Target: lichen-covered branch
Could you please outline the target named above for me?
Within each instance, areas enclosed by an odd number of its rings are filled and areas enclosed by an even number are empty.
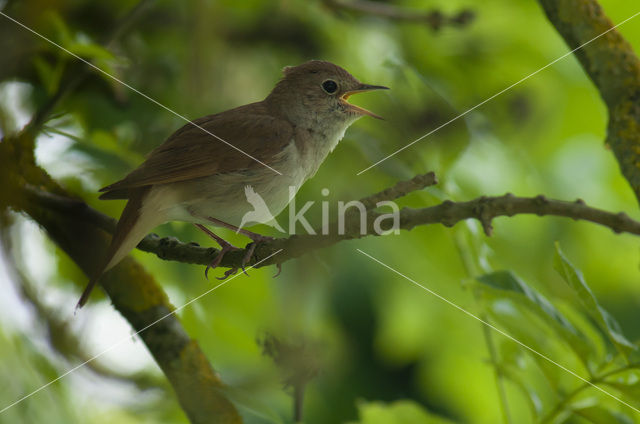
[[[196,342],[189,337],[174,314],[166,315],[174,309],[152,276],[131,258],[127,258],[102,279],[102,285],[109,296],[115,308],[126,318],[142,339],[171,384],[184,411],[192,423],[205,423],[214,422],[234,424],[242,421],[233,404],[222,394],[223,384]],[[53,207],[34,194],[36,190],[64,201],[67,208],[69,204],[80,204],[35,164],[32,147],[33,142],[25,132],[14,138],[6,138],[0,141],[0,202],[0,209],[10,208],[27,214],[44,229],[52,240],[87,274],[94,269],[106,249],[109,237],[95,218],[100,215],[85,206],[81,208],[86,213],[74,213]]]
[[[420,225],[439,224],[450,226],[467,219],[475,219],[480,221],[487,235],[491,235],[493,218],[525,214],[544,216],[556,216],[587,221],[607,227],[618,234],[623,232],[640,235],[640,222],[633,220],[624,213],[613,213],[590,207],[579,199],[573,202],[549,199],[542,195],[535,197],[518,197],[510,194],[496,197],[482,197],[466,202],[453,202],[448,200],[438,205],[424,208],[403,208],[400,212],[399,229],[410,230]],[[281,263],[313,251],[330,246],[340,241],[378,235],[372,224],[382,215],[373,209],[366,216],[366,234],[360,234],[360,215],[347,215],[344,234],[336,234],[337,225],[328,225],[334,231],[329,234],[296,235],[260,244],[250,262],[254,264],[281,249],[281,253],[261,263],[257,267]],[[205,248],[193,243],[184,243],[172,237],[161,238],[151,233],[139,244],[138,249],[155,254],[163,259],[193,264],[208,265],[217,255],[219,250],[215,248]],[[30,188],[30,196],[43,208],[72,217],[77,220],[111,232],[115,227],[116,221],[90,208],[82,202]],[[392,188],[363,199],[391,199],[406,195],[429,182],[435,181],[435,176],[431,173],[397,184]],[[219,266],[229,268],[239,267],[245,254],[245,250],[227,252]]]
[[[640,200],[640,61],[631,46],[614,27],[596,0],[538,0],[550,21],[561,35],[571,49],[585,45],[574,52],[582,66],[599,91],[608,108],[609,120],[607,142],[613,151],[623,174]]]
[[[173,309],[162,289],[157,285],[153,277],[129,257],[128,258],[102,279],[102,284],[116,309],[126,318],[142,339],[171,384],[184,411],[192,423],[205,423],[214,422],[234,424],[242,421],[233,404],[220,392],[224,385],[196,343],[187,335],[177,317],[170,313]],[[51,112],[61,99],[79,86],[89,73],[85,65],[76,65],[67,71],[68,77],[53,96],[41,106],[21,133],[0,139],[0,210],[10,208],[26,213],[46,231],[54,242],[60,246],[85,273],[93,272],[110,239],[94,221],[76,221],[76,215],[63,213],[43,206],[26,187],[37,187],[47,193],[53,193],[70,201],[69,194],[36,165],[34,156],[35,138]],[[119,22],[105,40],[107,45],[120,37],[151,0],[140,0]]]
[[[0,226],[0,245],[5,255],[5,263],[10,274],[15,279],[19,294],[25,302],[32,306],[39,319],[44,325],[49,344],[60,354],[64,356],[68,361],[84,363],[91,370],[102,377],[135,385],[141,390],[152,388],[166,390],[170,389],[169,385],[160,377],[145,371],[132,374],[119,371],[98,360],[93,360],[94,353],[87,350],[81,340],[81,336],[72,329],[72,319],[61,317],[57,310],[44,302],[30,280],[16,264],[18,252],[13,249],[7,227]],[[7,213],[2,219],[9,223],[10,218]]]

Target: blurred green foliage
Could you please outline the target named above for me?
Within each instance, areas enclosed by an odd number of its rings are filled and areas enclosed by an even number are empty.
[[[282,366],[265,356],[257,340],[265,331],[287,340],[309,341],[319,373],[305,389],[304,423],[497,423],[640,423],[640,414],[584,382],[588,381],[640,409],[638,242],[632,235],[617,235],[596,225],[550,217],[519,216],[495,221],[495,235],[487,239],[476,222],[460,223],[456,227],[428,226],[390,236],[347,242],[285,264],[281,277],[271,280],[273,269],[253,270],[214,291],[178,313],[187,331],[197,341],[229,387],[228,392],[249,423],[292,422],[291,390],[283,388]],[[414,207],[507,192],[572,200],[579,197],[591,205],[640,217],[635,199],[603,141],[608,117],[605,107],[574,57],[566,58],[358,177],[356,173],[556,59],[568,50],[534,1],[396,0],[388,4],[424,11],[436,8],[449,15],[470,8],[477,17],[471,25],[433,31],[424,25],[330,9],[319,0],[151,1],[126,32],[108,47],[103,42],[137,1],[8,0],[2,11],[186,117],[194,118],[264,98],[280,76],[280,68],[312,59],[330,60],[345,67],[362,81],[391,87],[390,92],[359,96],[355,102],[384,116],[386,120],[361,119],[298,196],[298,203],[355,199],[387,187],[399,179],[434,170],[442,183],[400,201]],[[3,304],[0,359],[0,409],[129,334],[106,300],[96,301],[77,316],[70,314],[85,278],[68,258],[22,217],[12,216],[13,226],[5,236],[8,302]],[[56,179],[96,208],[116,218],[124,205],[121,201],[99,201],[95,190],[122,177],[143,160],[144,155],[184,123],[177,117],[102,74],[93,72],[54,109],[38,139],[37,159]],[[99,368],[74,372],[0,415],[0,422],[96,423],[187,422],[181,410],[141,343],[132,343],[132,352],[98,359]],[[3,134],[19,129],[53,93],[83,72],[83,65],[63,51],[0,16],[0,128]],[[155,275],[177,306],[212,288],[201,267],[163,261],[150,254],[132,253]],[[356,252],[358,247],[550,359],[546,359],[493,330]],[[210,240],[186,223],[172,223],[158,228],[158,233],[209,246]],[[82,353],[65,351],[53,342],[51,317],[71,323],[68,335]],[[15,265],[31,281],[50,314],[48,320],[18,288],[24,283],[10,269]],[[634,2],[600,1],[614,23],[637,13]],[[640,21],[630,21],[619,30],[640,51]],[[311,222],[320,223],[319,205],[308,213]],[[247,243],[241,236],[222,234],[235,244]],[[134,383],[141,372],[152,387]]]

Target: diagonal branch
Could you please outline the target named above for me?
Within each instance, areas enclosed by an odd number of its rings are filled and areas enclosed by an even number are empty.
[[[80,337],[74,330],[69,319],[60,317],[60,313],[44,302],[30,280],[16,264],[17,254],[12,247],[7,227],[0,227],[0,246],[6,257],[3,258],[9,272],[16,281],[16,285],[20,295],[26,303],[32,306],[39,319],[47,330],[46,335],[50,345],[69,362],[84,363],[87,367],[100,376],[117,381],[129,383],[134,383],[137,388],[144,390],[151,388],[159,388],[164,391],[170,388],[161,377],[152,375],[148,372],[141,372],[133,374],[120,372],[99,361],[93,359],[94,354],[87,350]],[[9,219],[5,216],[0,219]]]
[[[103,278],[102,284],[115,307],[139,333],[141,338],[173,387],[183,409],[192,423],[207,423],[213,421],[223,423],[239,423],[240,419],[235,409],[222,393],[223,384],[196,342],[189,337],[174,313],[155,323],[174,309],[152,276],[131,258],[127,258],[123,263]],[[106,250],[108,239],[98,227],[87,221],[79,221],[71,214],[57,213],[27,199],[24,211],[47,231],[50,238],[86,273],[91,272],[100,256]]]
[[[214,422],[234,424],[242,421],[235,408],[222,392],[224,385],[195,340],[188,336],[175,314],[168,315],[174,308],[153,277],[131,258],[127,258],[108,275],[103,278],[102,284],[114,306],[127,320],[139,335],[173,387],[181,406],[192,423],[205,423]],[[78,72],[71,72],[69,80],[38,110],[30,122],[19,134],[6,136],[0,140],[0,209],[10,208],[26,213],[46,231],[51,239],[87,274],[96,268],[96,262],[105,250],[109,239],[95,222],[74,220],[75,214],[60,213],[42,206],[36,197],[29,195],[28,186],[36,186],[45,193],[55,193],[67,203],[73,202],[69,194],[35,163],[34,140],[50,113],[62,98],[79,86],[89,73],[85,67]],[[140,0],[118,24],[107,38],[106,43],[115,41],[130,25],[151,0]]]
[[[630,45],[617,30],[613,29],[613,25],[596,0],[538,0],[550,21],[572,50],[588,42],[584,47],[578,49],[575,53],[582,66],[597,88],[609,110],[609,120],[607,142],[613,151],[623,173],[640,201],[640,118],[640,61]],[[592,42],[588,43],[593,38],[606,32],[603,36]]]
[[[127,258],[104,277],[102,283],[114,306],[135,329],[174,389],[179,402],[192,424],[215,422],[230,424],[240,423],[241,419],[235,408],[223,393],[224,385],[195,340],[191,339],[183,328],[178,317],[172,314],[158,321],[174,309],[166,296],[153,277],[131,258]],[[7,208],[26,213],[46,231],[51,239],[86,273],[91,273],[106,250],[109,238],[95,219],[98,213],[85,206],[83,215],[46,206],[34,192],[46,193],[46,198],[62,199],[66,209],[71,204],[79,204],[43,170],[35,164],[29,134],[23,133],[16,137],[5,137],[0,144],[0,208]],[[27,188],[38,186],[37,190]]]

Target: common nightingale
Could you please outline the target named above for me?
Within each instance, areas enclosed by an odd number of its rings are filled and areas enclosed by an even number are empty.
[[[251,210],[244,190],[249,187],[263,199],[268,208],[263,220],[269,220],[283,210],[290,201],[290,186],[296,191],[315,174],[321,164],[342,138],[350,125],[364,115],[381,118],[371,112],[347,102],[347,98],[354,93],[387,88],[382,86],[363,84],[344,69],[330,62],[313,60],[294,67],[284,67],[282,78],[264,100],[200,118],[183,126],[152,152],[140,166],[121,180],[101,189],[101,199],[128,199],[117,226],[105,258],[90,280],[78,303],[78,308],[85,304],[93,288],[103,273],[116,265],[139,243],[150,230],[163,223],[176,220],[191,222],[218,242],[222,249],[209,267],[217,267],[226,251],[236,248],[206,228],[205,224],[233,229],[249,237],[252,241],[242,265],[250,259],[256,244],[270,238],[238,228],[244,215]],[[233,268],[225,273],[225,277],[238,270]],[[261,222],[259,217],[252,220]]]

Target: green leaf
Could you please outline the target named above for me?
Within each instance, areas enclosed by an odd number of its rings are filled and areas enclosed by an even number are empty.
[[[622,397],[627,401],[633,405],[640,406],[640,371],[637,369],[630,369],[625,373],[616,373],[616,377],[612,380],[604,381],[608,386],[614,388],[619,391]]]
[[[88,60],[98,59],[105,60],[114,60],[115,56],[108,50],[101,46],[92,42],[73,42],[68,48],[68,50],[81,57]]]
[[[67,46],[72,43],[73,37],[71,32],[64,20],[59,13],[54,10],[50,9],[46,13],[46,18],[51,26],[53,27],[53,37],[57,42],[59,44],[63,46]],[[67,53],[60,51],[56,46],[51,46],[50,48],[57,53],[62,55]]]
[[[35,55],[33,62],[37,73],[47,93],[52,94],[58,89],[64,69],[64,61],[58,61],[55,66],[50,65],[48,62],[41,57]]]
[[[623,382],[607,382],[607,385],[615,388],[621,392],[624,396],[630,400],[633,400],[635,404],[640,404],[640,382],[636,381],[635,383],[627,384]]]
[[[108,50],[101,46],[88,40],[84,40],[82,41],[76,41],[68,46],[68,50],[82,58],[91,62],[97,67],[108,74],[112,75],[116,74],[116,70],[113,65],[117,58]],[[97,72],[96,75],[113,85],[114,81],[102,72]]]
[[[134,167],[144,161],[144,156],[130,150],[124,149],[116,135],[113,133],[102,130],[95,130],[90,135],[91,144],[105,152],[107,152],[117,156],[131,166]]]
[[[633,424],[634,422],[630,417],[620,412],[598,406],[592,406],[575,410],[573,413],[595,424],[607,423],[616,424],[614,423],[623,424]]]
[[[605,309],[601,307],[590,288],[586,283],[581,272],[572,265],[561,250],[559,245],[556,241],[556,253],[554,261],[554,267],[563,279],[576,293],[583,306],[605,334],[609,337],[619,352],[628,360],[628,355],[638,348],[633,344],[623,335],[618,323]]]
[[[556,332],[560,338],[568,343],[568,344],[588,370],[589,359],[595,355],[593,349],[565,316],[546,298],[510,271],[498,271],[477,277],[477,281],[496,290],[501,291],[503,296],[525,305],[528,309],[541,319],[552,329]]]
[[[452,424],[455,422],[436,415],[429,412],[416,402],[406,400],[402,400],[387,404],[382,402],[359,402],[358,406],[359,420],[348,424]]]
[[[569,331],[575,334],[576,330],[570,322],[554,307],[552,303],[539,293],[510,271],[498,271],[491,273],[482,275],[476,278],[480,282],[500,290],[515,292],[523,295],[544,312],[544,316],[550,317],[559,324]]]
[[[534,416],[538,417],[543,413],[544,409],[543,401],[536,388],[532,385],[530,380],[531,376],[523,372],[519,367],[518,361],[517,357],[512,360],[505,359],[503,364],[498,364],[500,374],[511,381],[521,392],[524,396],[528,404],[530,409]],[[506,358],[503,347],[502,352],[502,358]]]
[[[565,340],[554,336],[549,327],[543,327],[539,325],[540,317],[521,304],[517,299],[517,294],[505,292],[500,292],[488,287],[485,296],[493,296],[489,299],[490,307],[487,311],[500,329],[519,342],[537,352],[549,352],[556,345]],[[555,391],[559,389],[561,383],[560,379],[563,375],[563,371],[551,362],[533,353],[527,356],[538,367],[549,386]],[[518,346],[519,350],[529,353],[529,349],[525,350]],[[503,356],[506,361],[507,356]]]
[[[583,309],[580,305],[574,301],[568,300],[557,300],[553,303],[558,309],[572,324],[576,328],[582,339],[583,337],[586,341],[596,364],[601,364],[605,361],[611,361],[610,354],[608,350],[610,343],[607,336],[601,331],[597,325]]]
[[[72,30],[58,13],[54,11],[49,11],[47,17],[48,21],[52,28],[53,33],[52,38],[61,46],[73,54],[91,62],[97,67],[110,74],[114,74],[116,71],[112,65],[116,58],[113,53],[99,44],[94,42],[85,34]],[[54,46],[48,46],[60,59],[59,61],[62,66],[70,57],[68,53]],[[102,73],[98,72],[99,76],[112,83],[111,79]]]

